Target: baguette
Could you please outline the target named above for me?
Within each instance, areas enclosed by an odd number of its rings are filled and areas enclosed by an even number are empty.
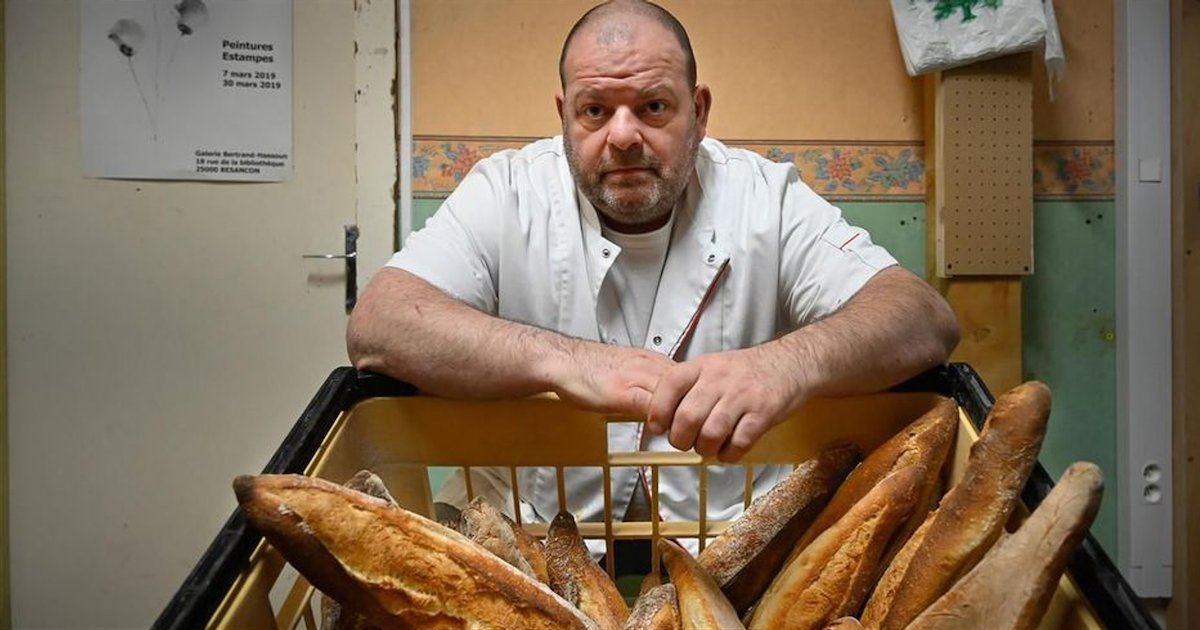
[[[772,583],[755,608],[749,626],[750,630],[820,628],[837,618],[857,613],[866,597],[877,571],[878,564],[890,540],[909,516],[916,500],[915,490],[927,474],[923,465],[913,464],[887,476],[831,527],[824,532],[789,563]]]
[[[534,579],[538,577],[529,563],[519,549],[515,531],[499,510],[486,501],[482,496],[476,496],[460,514],[461,533],[498,557]]]
[[[887,564],[882,576],[878,580],[862,613],[861,618],[865,627],[872,628],[879,618],[886,612],[887,608],[894,599],[897,590],[916,551],[922,545],[933,519],[933,513],[927,515],[922,524]]]
[[[518,551],[530,566],[536,579],[545,584],[549,584],[548,568],[545,553],[544,544],[537,538],[513,521],[506,515],[499,513],[512,530],[514,534]]]
[[[664,584],[652,587],[638,597],[628,619],[627,619],[621,630],[682,630],[677,597],[675,586],[671,584]]]
[[[344,484],[346,488],[354,490],[382,500],[392,507],[399,507],[397,503],[380,477],[369,470],[364,469],[359,471],[354,475]]]
[[[319,626],[321,630],[375,630],[376,627],[359,614],[344,609],[334,600],[322,594],[321,601],[321,622]]]
[[[792,554],[793,558],[845,514],[877,484],[888,475],[912,464],[919,463],[925,467],[926,475],[917,488],[918,495],[930,503],[937,490],[940,473],[954,440],[958,419],[957,407],[953,400],[943,399],[933,408],[869,454],[863,462],[849,474],[832,498],[797,544]],[[905,538],[921,522],[918,518],[915,523],[904,527],[901,537]]]
[[[738,613],[743,613],[756,602],[785,563],[798,540],[861,456],[859,449],[853,445],[839,445],[825,450],[816,458],[803,463],[766,494],[754,501],[742,516],[735,521],[699,554],[698,561],[720,587]]]
[[[1018,630],[1032,630],[1037,628],[1049,605],[1069,558],[1087,531],[1099,508],[1103,487],[1101,471],[1094,464],[1080,462],[1070,466],[1043,502],[1016,532],[998,543],[972,571],[914,620],[910,627],[932,630],[948,630],[977,627]]]
[[[912,514],[892,539],[880,563],[880,574],[888,568],[906,545],[908,541],[925,522],[935,509],[943,494],[942,482],[940,477],[934,477],[926,483],[922,483]]]
[[[323,480],[296,475],[262,475],[236,477],[233,486],[246,519],[314,585],[380,628],[478,627],[595,629],[595,624],[548,588],[500,560],[461,535],[421,516]]]
[[[605,571],[592,559],[580,534],[574,518],[569,512],[563,511],[554,518],[549,527],[545,548],[550,588],[576,607],[603,629],[619,629],[629,615],[629,609],[618,589]]]
[[[672,583],[676,589],[683,630],[705,630],[715,628],[726,630],[745,629],[738,615],[715,581],[689,553],[676,543],[660,538],[657,546]]]
[[[835,620],[826,625],[824,630],[862,630],[863,627],[857,619],[853,617],[847,616]]]
[[[930,515],[927,531],[921,540],[910,540],[906,546],[914,546],[907,564],[892,563],[880,581],[894,584],[873,597],[861,619],[864,628],[903,629],[974,566],[999,537],[1034,464],[1045,432],[1050,406],[1050,395],[1045,385],[1029,381],[1000,396],[988,417],[979,440],[973,444],[962,479],[945,494],[937,510]]]
[[[649,591],[662,584],[661,573],[653,570],[644,577],[640,585],[639,590],[638,597],[640,597]]]
[[[345,610],[334,600],[322,593],[320,607],[322,614],[321,630],[365,630],[371,626],[361,615],[354,612]],[[380,478],[372,472],[364,469],[352,476],[344,485],[348,489],[360,492],[382,500],[394,507],[398,505]]]

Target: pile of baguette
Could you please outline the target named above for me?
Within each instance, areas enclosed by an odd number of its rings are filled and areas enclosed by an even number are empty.
[[[656,542],[669,582],[652,573],[631,608],[606,573],[589,555],[573,517],[565,511],[552,520],[545,540],[536,539],[482,499],[476,499],[452,522],[438,523],[399,507],[376,476],[363,470],[343,486],[313,478],[291,475],[240,476],[233,486],[246,517],[323,595],[323,628],[578,628],[583,629],[806,628],[1036,628],[1048,607],[1067,562],[1098,510],[1102,489],[1101,471],[1091,463],[1072,464],[1040,506],[1018,526],[1012,517],[1021,490],[1036,461],[1049,416],[1050,394],[1044,385],[1031,381],[999,397],[970,453],[961,481],[942,494],[942,471],[955,439],[959,412],[947,399],[860,461],[857,447],[838,444],[796,467],[789,477],[759,499],[696,557],[671,540]]]

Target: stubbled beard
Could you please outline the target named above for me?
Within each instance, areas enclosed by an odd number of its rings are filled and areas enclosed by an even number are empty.
[[[625,155],[603,155],[595,171],[584,173],[576,155],[568,134],[564,128],[563,139],[569,167],[576,185],[602,216],[619,225],[643,225],[665,217],[670,213],[683,193],[694,167],[700,140],[693,124],[689,132],[689,141],[684,161],[678,171],[662,164],[661,160],[647,155],[640,149]],[[647,168],[651,179],[646,194],[639,199],[625,199],[621,193],[624,187],[612,184],[605,185],[603,174],[617,168]],[[645,184],[639,181],[635,186],[642,188]]]

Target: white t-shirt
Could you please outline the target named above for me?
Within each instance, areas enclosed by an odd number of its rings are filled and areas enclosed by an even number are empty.
[[[679,360],[763,343],[835,312],[878,271],[896,263],[863,229],[846,224],[839,211],[802,183],[793,165],[771,162],[752,152],[729,148],[712,139],[703,140],[697,154],[696,169],[675,212],[657,292],[641,346]],[[478,162],[422,230],[413,234],[388,265],[407,270],[483,312],[589,340],[612,341],[600,334],[612,321],[612,295],[603,289],[623,248],[604,235],[594,208],[579,203],[560,137],[535,142],[519,150],[502,151]],[[697,520],[697,471],[682,467],[661,467],[659,507],[664,520]],[[549,521],[559,509],[554,468],[519,469],[523,518]],[[708,474],[708,520],[734,520],[743,510],[744,472],[734,465]],[[598,470],[566,469],[567,507],[581,521],[604,517],[603,484]],[[644,440],[639,425],[610,424],[608,451],[673,450],[664,435]],[[612,513],[625,514],[638,478],[637,469],[612,469]],[[756,466],[753,491],[757,497],[787,475],[787,466]],[[461,480],[441,496],[464,498]],[[505,485],[511,473],[503,468],[494,477]]]
[[[623,233],[602,225],[601,234],[621,249],[609,271],[608,280],[601,285],[600,308],[596,311],[601,338],[610,343],[635,347],[644,346],[665,261],[667,256],[674,219],[673,211],[666,224],[650,232],[638,234]],[[649,499],[643,483],[637,483],[623,519],[633,521],[648,520],[651,513]],[[591,203],[580,193],[576,198],[581,208],[591,207]]]
[[[615,345],[638,347],[644,346],[654,305],[674,223],[673,219],[654,231],[638,234],[626,234],[602,226],[602,236],[613,242],[619,249],[606,280],[601,285],[600,305],[597,314],[600,338]],[[591,203],[580,194],[578,201],[582,207]]]

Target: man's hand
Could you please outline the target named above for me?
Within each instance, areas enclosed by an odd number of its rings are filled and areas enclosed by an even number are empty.
[[[658,382],[650,402],[647,423],[649,430],[660,434],[669,431],[669,441],[676,449],[685,450],[693,447],[702,456],[717,456],[722,462],[738,461],[763,434],[801,404],[807,397],[805,381],[797,366],[775,342],[751,348],[704,355],[673,366]]]
[[[664,374],[676,364],[664,355],[644,349],[616,346],[573,339],[570,351],[564,354],[566,363],[547,376],[560,396],[582,407],[608,413],[625,413],[637,416],[644,415],[651,399],[651,393]]]
[[[694,447],[697,453],[729,462],[738,460],[769,429],[810,398],[820,396],[847,396],[883,390],[946,360],[958,340],[959,328],[952,309],[929,284],[896,265],[877,272],[837,313],[754,348],[698,356],[671,368],[655,386],[648,413],[648,429],[658,433],[668,432],[671,445],[682,450]]]

